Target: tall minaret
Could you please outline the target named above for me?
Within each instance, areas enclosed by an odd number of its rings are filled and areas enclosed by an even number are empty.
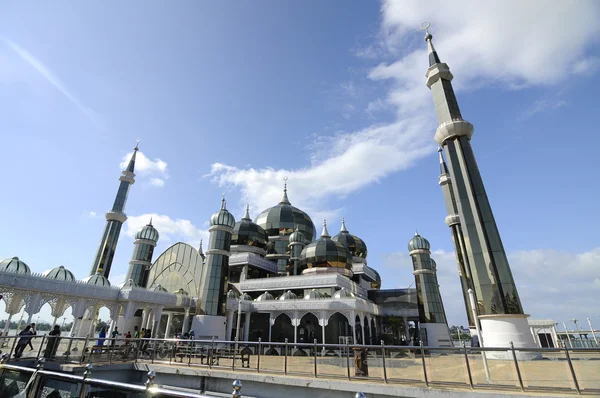
[[[119,188],[112,208],[105,216],[107,223],[92,266],[90,271],[90,275],[100,273],[108,279],[121,228],[127,217],[124,211],[130,186],[135,183],[135,177],[134,170],[137,151],[140,140],[138,139],[131,158],[127,167],[121,174]]]
[[[430,257],[430,243],[416,232],[415,235],[409,242],[408,246],[410,256],[412,257],[415,280],[415,284],[417,291],[419,318],[419,327],[421,339],[424,345],[432,347],[451,347],[452,345],[447,324],[447,320],[438,284],[436,273],[435,264]]]
[[[448,173],[456,207],[449,209],[450,222],[460,221],[460,230],[464,238],[464,245],[460,245],[466,275],[471,277],[485,342],[489,346],[508,346],[508,342],[512,340],[516,346],[533,343],[519,297],[498,230],[470,143],[474,125],[463,119],[451,83],[453,76],[447,64],[442,63],[432,43],[432,35],[427,31],[425,37],[429,54],[429,67],[426,74],[426,85],[432,92],[439,126],[435,134],[435,140],[443,149],[448,166]]]
[[[475,329],[475,325],[470,304],[468,293],[469,288],[473,288],[472,280],[468,263],[468,257],[465,255],[466,251],[465,243],[453,189],[452,183],[448,169],[443,157],[442,149],[440,146],[438,152],[439,156],[440,168],[439,184],[442,188],[445,203],[448,215],[445,219],[446,224],[450,227],[454,243],[455,253],[464,301],[467,312],[467,317],[470,329]]]
[[[226,210],[226,202],[223,196],[222,200],[221,209],[211,217],[209,232],[210,233],[208,250],[206,252],[206,258],[200,286],[199,295],[200,307],[205,315],[220,316],[224,316],[226,312],[224,307],[226,287],[225,285],[228,272],[231,239],[235,223],[235,219],[233,215]]]
[[[139,286],[146,287],[147,282],[148,272],[152,264],[153,251],[156,246],[159,239],[159,232],[152,226],[152,217],[148,224],[135,234],[134,249],[129,265],[129,269],[127,274],[126,281],[131,280]]]
[[[291,270],[290,273],[292,275],[298,275],[299,271],[299,267],[301,256],[302,251],[306,244],[306,239],[303,233],[297,228],[289,237],[289,242],[288,246],[290,253]]]

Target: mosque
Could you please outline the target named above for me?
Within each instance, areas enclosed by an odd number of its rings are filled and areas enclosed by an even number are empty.
[[[151,221],[137,233],[125,284],[112,287],[109,277],[122,225],[127,219],[124,209],[129,191],[135,180],[136,145],[128,165],[119,178],[120,184],[112,208],[106,215],[106,225],[88,277],[79,282],[65,267],[57,267],[39,275],[33,274],[25,263],[16,257],[0,262],[0,289],[10,318],[24,307],[30,318],[46,303],[50,304],[55,321],[70,306],[75,318],[71,334],[85,336],[93,332],[98,309],[103,306],[110,310],[111,328],[118,327],[121,332],[135,327],[152,329],[152,337],[168,337],[193,330],[197,338],[273,342],[314,342],[330,344],[420,344],[435,347],[452,346],[429,242],[418,234],[408,240],[408,249],[413,261],[414,289],[381,289],[381,276],[368,262],[367,243],[348,229],[344,218],[339,231],[332,237],[324,220],[320,234],[308,213],[292,205],[285,182],[281,200],[252,219],[248,209],[238,222],[227,209],[225,198],[221,199],[221,206],[210,218],[208,250],[179,242],[155,256],[159,233]],[[474,127],[462,117],[451,83],[453,77],[447,64],[441,62],[432,42],[432,34],[426,33],[429,56],[426,84],[432,91],[439,126],[434,137],[440,146],[440,182],[448,213],[446,223],[451,229],[470,327],[481,326],[487,346],[508,346],[508,338],[518,346],[535,346],[522,308],[470,143]]]

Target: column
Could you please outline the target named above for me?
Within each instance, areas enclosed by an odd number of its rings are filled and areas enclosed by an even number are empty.
[[[249,311],[245,313],[244,332],[244,341],[248,341],[249,337],[250,325],[251,312]]]
[[[147,329],[150,329],[152,326],[154,322],[153,320],[154,316],[154,313],[152,312],[150,312],[147,318],[146,324],[143,326]]]
[[[170,338],[170,335],[173,318],[173,313],[171,312],[170,311],[167,315],[167,322],[165,334],[164,338],[166,339]]]
[[[232,336],[233,322],[235,311],[231,310],[232,311],[228,311],[226,323],[227,323],[226,328],[226,333],[225,340],[228,341],[232,340]]]
[[[364,317],[361,316],[362,319],[361,320],[362,339],[362,344],[365,345],[366,345],[365,331],[364,324]]]
[[[404,332],[407,345],[412,345],[410,340],[409,325],[407,317],[403,317],[404,327]]]
[[[292,324],[294,327],[294,343],[297,343],[297,327],[300,321],[300,320],[294,317],[292,320]]]
[[[242,272],[240,276],[240,281],[245,281],[247,279],[248,269],[248,265],[244,265],[242,269]]]
[[[26,325],[30,325],[32,323],[32,319],[34,314],[32,313],[28,313],[28,317],[27,320]]]
[[[140,327],[140,329],[145,328],[148,320],[149,311],[145,309],[143,311],[142,317],[142,321]]]
[[[371,341],[368,342],[369,345],[373,344],[373,343],[375,340],[375,336],[373,334],[373,330],[371,326],[372,324],[371,319],[368,320],[369,324],[368,324],[370,339]]]
[[[96,319],[92,318],[90,324],[90,326],[88,332],[88,336],[93,337],[95,333],[94,332],[94,326],[95,320]]]
[[[270,317],[269,322],[269,340],[267,341],[271,342],[272,340],[272,327],[274,323],[275,320]]]
[[[354,320],[351,326],[352,326],[353,336],[353,344],[357,344],[356,329],[356,321],[354,316]]]
[[[6,336],[8,332],[10,327],[10,323],[12,318],[14,314],[10,313],[8,316],[3,332],[3,336]],[[18,330],[17,332],[19,332]]]
[[[183,326],[182,333],[186,333],[189,332],[190,326],[190,310],[188,307],[185,311],[185,313],[183,321]]]

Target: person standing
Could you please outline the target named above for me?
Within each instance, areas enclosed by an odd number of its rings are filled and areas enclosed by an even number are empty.
[[[118,336],[119,334],[118,329],[115,325],[115,327],[111,334],[111,346],[114,346],[116,341],[116,339]]]
[[[54,358],[60,341],[60,326],[55,325],[52,331],[48,332],[48,340],[46,348],[44,352],[44,357],[50,359]]]
[[[33,333],[31,330],[31,325],[28,325],[24,330],[19,333],[20,338],[18,342],[17,343],[14,356],[16,358],[20,358],[24,350],[29,343],[33,335]]]
[[[36,325],[35,323],[31,323],[31,329],[32,335],[37,335]],[[30,339],[28,343],[29,347],[30,347],[30,351],[34,350],[31,340],[33,339]]]
[[[97,345],[99,346],[103,346],[106,338],[106,328],[104,327],[102,327],[99,333],[98,338]]]

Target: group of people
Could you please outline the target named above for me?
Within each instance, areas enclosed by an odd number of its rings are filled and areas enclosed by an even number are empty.
[[[18,358],[22,357],[23,353],[27,346],[31,347],[29,351],[34,350],[32,340],[37,335],[36,324],[32,323],[26,326],[18,335],[20,337],[16,345],[15,350],[14,357]],[[60,326],[54,325],[53,329],[47,334],[47,343],[44,352],[44,358],[53,358],[56,354],[60,340]]]

